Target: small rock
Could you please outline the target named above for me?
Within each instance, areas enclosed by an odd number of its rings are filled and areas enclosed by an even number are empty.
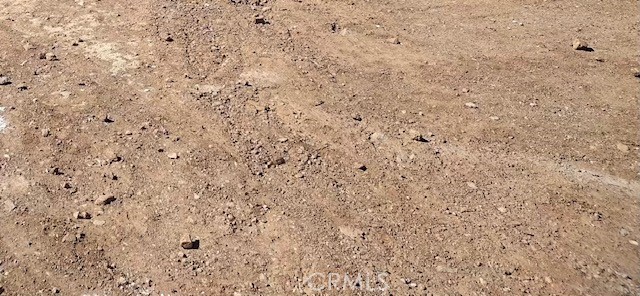
[[[477,189],[478,188],[474,182],[466,182],[466,185],[471,188],[473,189]]]
[[[475,103],[471,102],[467,102],[466,104],[465,102],[465,107],[475,109],[479,108],[477,107],[479,106]]]
[[[93,220],[92,223],[97,226],[101,226],[106,224],[106,221],[102,220]]]
[[[366,234],[362,230],[348,226],[339,226],[339,231],[344,235],[353,239],[360,238],[364,238]]]
[[[629,231],[624,228],[621,228],[619,232],[621,236],[624,236],[622,237],[629,235]]]
[[[364,172],[365,171],[368,169],[364,164],[360,163],[355,163],[354,166],[355,169],[359,170]]]
[[[46,60],[51,61],[57,61],[58,59],[56,55],[53,53],[49,52],[44,55]]]
[[[9,77],[4,76],[0,76],[0,85],[7,85],[11,84],[11,81]]]
[[[498,209],[497,207],[498,211],[502,213],[506,213],[507,211],[508,210],[504,207],[498,207]]]
[[[167,156],[170,159],[178,159],[179,157],[177,153],[173,152],[172,153],[168,153]]]
[[[616,146],[617,149],[625,153],[628,153],[629,151],[629,147],[626,145],[621,143],[617,143]]]
[[[398,45],[401,44],[401,43],[397,37],[394,37],[386,39],[386,42],[392,44]]]
[[[119,277],[116,282],[118,286],[124,286],[128,284],[128,282],[126,278],[124,277]]]
[[[23,83],[21,83],[17,85],[17,89],[20,91],[23,91],[28,90],[29,87],[25,84]]]
[[[369,137],[369,141],[375,144],[378,144],[383,142],[386,138],[386,137],[383,133],[377,132],[373,132]]]
[[[278,142],[283,143],[287,142],[288,140],[288,138],[280,138],[279,137]]]
[[[408,131],[409,137],[410,135],[411,140],[425,143],[430,141],[424,137],[421,133],[415,130],[412,129]]]
[[[115,196],[108,194],[104,194],[95,199],[94,204],[102,206],[103,205],[107,205],[115,201],[116,200]]]
[[[180,246],[184,249],[198,249],[199,247],[199,240],[195,239],[191,239],[193,238],[188,234],[184,234],[180,240]]]
[[[552,283],[552,281],[551,277],[547,276],[545,276],[544,279],[545,283],[550,284]]]
[[[91,219],[91,214],[90,214],[87,212],[80,212],[78,211],[74,213],[74,218],[77,219]]]
[[[10,200],[5,200],[4,203],[4,209],[6,212],[10,212],[14,210],[16,207],[16,205]]]
[[[500,119],[500,118],[496,116],[492,116],[488,118],[492,119],[490,120],[496,121]]]
[[[169,42],[173,42],[174,40],[172,36],[171,35],[171,34],[164,32],[166,33],[161,33],[160,36],[163,41]]]
[[[639,244],[637,241],[633,240],[629,240],[629,243],[635,246],[638,246]]]
[[[46,137],[50,136],[50,130],[47,128],[45,128],[41,130],[41,133],[42,137]]]
[[[469,93],[469,89],[465,88],[464,87],[461,91],[463,92],[461,93]]]
[[[362,121],[362,118],[360,114],[353,114],[351,115],[352,119],[353,119],[357,121]]]
[[[56,294],[60,293],[60,289],[59,289],[55,287],[51,289],[52,294]]]
[[[260,25],[268,24],[268,22],[264,16],[262,15],[258,15],[256,16],[255,17],[255,24],[262,24]]]
[[[589,51],[591,50],[587,43],[579,39],[575,39],[572,45],[574,50]]]

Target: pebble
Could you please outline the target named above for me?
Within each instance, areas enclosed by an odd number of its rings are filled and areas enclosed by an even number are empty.
[[[97,205],[107,205],[115,201],[116,200],[115,196],[108,194],[103,194],[96,198],[94,202]]]
[[[355,163],[354,166],[355,169],[359,170],[364,172],[365,171],[368,169],[365,164],[359,163]]]
[[[411,129],[408,133],[411,139],[411,140],[425,143],[430,141],[424,137],[423,134],[415,130]]]
[[[56,55],[53,53],[49,52],[44,55],[44,58],[49,61],[57,61],[58,59]]]
[[[398,45],[401,44],[401,43],[397,37],[394,37],[386,39],[386,42],[392,44]]]
[[[0,76],[0,85],[7,85],[11,84],[11,81],[9,77],[4,76]]]
[[[93,220],[92,223],[97,226],[101,226],[106,224],[106,221],[102,220]]]
[[[87,212],[80,212],[78,211],[74,213],[74,218],[77,219],[91,219],[91,214],[90,214]]]
[[[340,233],[344,235],[353,239],[362,238],[364,238],[365,234],[362,230],[348,226],[340,226],[339,229]]]
[[[629,235],[629,231],[624,228],[621,228],[619,232],[621,236],[625,236]]]
[[[168,153],[167,156],[170,159],[178,159],[179,157],[177,153],[173,152],[172,153]]]
[[[256,16],[255,17],[255,24],[268,24],[268,22],[264,16],[262,15],[258,15]]]
[[[50,134],[50,129],[46,128],[44,129],[42,129],[41,132],[42,137],[46,137],[50,136],[51,132]]]
[[[590,48],[587,43],[579,39],[575,39],[572,45],[574,50],[579,50],[586,51],[590,50]]]
[[[471,188],[473,189],[477,189],[478,188],[474,182],[466,182],[466,185]]]
[[[370,142],[375,143],[373,144],[378,144],[384,141],[386,137],[385,136],[383,133],[377,132],[373,132],[369,137]]]
[[[4,203],[4,209],[6,212],[10,212],[14,210],[16,207],[16,205],[10,200],[5,200]]]
[[[199,247],[199,241],[197,240],[192,239],[191,235],[187,234],[186,234],[182,236],[180,240],[180,246],[184,249],[198,249]]]
[[[475,109],[479,108],[477,107],[479,106],[475,103],[471,102],[467,102],[466,104],[465,102],[465,107]]]
[[[504,207],[498,207],[498,209],[497,207],[498,211],[502,213],[506,213],[507,211],[508,210]]]
[[[353,120],[360,121],[362,121],[362,118],[360,114],[352,114],[351,116]]]
[[[617,143],[616,146],[617,149],[625,153],[628,153],[629,151],[629,147],[626,145],[621,143]]]
[[[500,119],[498,116],[493,116],[489,117],[491,120],[496,121]]]
[[[635,246],[638,246],[639,244],[637,241],[633,240],[629,240],[629,243]]]

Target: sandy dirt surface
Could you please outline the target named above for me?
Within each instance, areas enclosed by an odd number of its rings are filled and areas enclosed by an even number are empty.
[[[612,295],[640,294],[639,94],[639,14],[637,1],[555,0],[409,0],[387,1],[353,0],[110,0],[0,0],[0,295]]]

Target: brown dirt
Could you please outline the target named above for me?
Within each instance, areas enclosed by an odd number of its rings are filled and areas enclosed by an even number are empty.
[[[639,142],[638,15],[637,1],[492,1],[178,0],[102,1],[88,0],[0,0],[0,73],[13,83],[0,86],[0,222],[0,295],[233,295],[348,294],[395,295],[638,295],[640,291],[640,219]],[[384,291],[326,285],[328,275],[386,274]],[[183,250],[180,239],[186,235],[200,242],[197,249]],[[117,198],[107,205],[95,205],[95,199],[105,195]],[[575,38],[587,43],[591,51],[572,49]],[[90,219],[76,219],[75,212],[86,212]]]

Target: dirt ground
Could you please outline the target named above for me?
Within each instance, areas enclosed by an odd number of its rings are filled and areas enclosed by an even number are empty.
[[[0,295],[640,295],[639,66],[639,1],[553,0],[401,0],[395,1],[339,0],[0,0]],[[589,44],[582,51],[572,48],[575,38]]]

